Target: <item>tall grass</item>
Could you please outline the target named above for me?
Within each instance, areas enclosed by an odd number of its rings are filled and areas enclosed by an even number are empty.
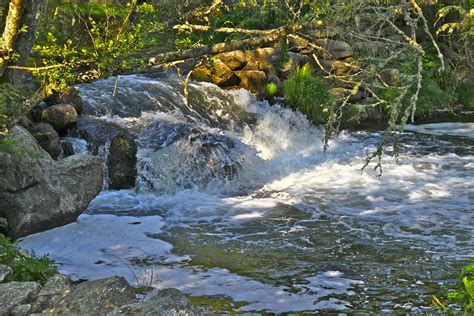
[[[283,93],[285,102],[289,105],[306,115],[309,120],[315,123],[324,123],[330,115],[330,101],[329,86],[320,78],[315,75],[309,65],[302,66],[304,67],[299,68],[284,81],[283,86]]]

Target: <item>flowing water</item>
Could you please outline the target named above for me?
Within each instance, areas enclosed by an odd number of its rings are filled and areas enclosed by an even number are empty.
[[[355,310],[364,312],[403,311],[419,312],[430,309],[431,295],[451,279],[459,267],[474,255],[474,123],[457,123],[410,126],[402,136],[402,147],[399,160],[386,156],[383,161],[383,174],[381,178],[369,168],[360,173],[368,151],[373,150],[382,137],[379,133],[345,132],[331,140],[328,152],[322,150],[323,131],[310,125],[302,115],[280,106],[258,101],[245,90],[227,92],[207,83],[190,83],[189,103],[183,96],[183,88],[176,78],[148,78],[137,75],[99,81],[80,86],[87,114],[127,129],[138,142],[137,183],[135,189],[116,191],[102,191],[76,223],[24,238],[20,245],[41,255],[48,253],[60,266],[61,271],[77,279],[93,279],[118,274],[141,286],[161,288],[175,287],[194,297],[193,302],[217,305],[221,311],[276,313]],[[117,84],[117,95],[112,95]]]

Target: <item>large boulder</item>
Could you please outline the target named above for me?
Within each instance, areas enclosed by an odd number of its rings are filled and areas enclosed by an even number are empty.
[[[35,122],[36,123],[41,121],[41,117],[44,110],[50,107],[51,106],[47,103],[43,101],[39,103],[30,111],[33,122]]]
[[[137,150],[137,146],[131,134],[125,129],[116,124],[107,122],[96,118],[82,115],[79,119],[74,130],[70,131],[73,135],[85,139],[89,144],[92,153],[100,156],[107,166],[106,175],[107,173],[107,183],[109,189],[125,189],[134,187],[137,174],[136,167],[137,157],[136,159]]]
[[[192,74],[194,79],[201,81],[211,82],[217,85],[222,86],[230,86],[235,84],[235,79],[233,71],[228,67],[225,63],[218,59],[212,59],[211,61],[198,67],[193,70]]]
[[[83,104],[81,97],[79,95],[78,91],[73,87],[69,87],[63,92],[56,92],[52,94],[52,95],[45,99],[46,102],[52,105],[59,104],[69,104],[73,105],[77,113],[79,114],[82,112]]]
[[[42,111],[41,116],[41,122],[45,123],[49,123],[51,125],[59,132],[63,131],[69,126],[77,121],[78,115],[76,110],[73,105],[69,104],[58,104],[47,108]]]
[[[143,302],[123,306],[112,311],[108,316],[127,315],[151,316],[158,315],[196,315],[200,314],[193,306],[184,294],[178,290],[174,289],[167,289],[159,292],[158,294]]]
[[[35,137],[41,147],[50,154],[53,159],[57,159],[60,153],[59,135],[53,127],[49,124],[44,123],[40,123],[31,127],[29,130],[31,134]]]
[[[265,72],[257,70],[242,70],[240,71],[236,71],[235,73],[240,80],[240,87],[244,88],[248,90],[253,93],[261,93],[266,82],[266,77]]]
[[[11,282],[7,283],[0,283],[0,315],[10,315],[27,314],[31,307],[30,303],[35,299],[40,290],[40,285],[34,282]],[[17,309],[21,309],[24,313],[18,313]]]
[[[67,295],[55,304],[53,308],[44,310],[43,313],[49,314],[78,315],[104,315],[118,307],[137,302],[133,289],[123,277],[113,276],[109,278],[85,282],[78,285]]]
[[[46,309],[52,309],[59,305],[73,290],[73,287],[70,281],[69,277],[59,274],[57,274],[50,278],[44,285],[39,293],[38,293],[37,297],[32,305],[31,312],[38,313]]]
[[[48,153],[41,148],[31,134],[22,127],[15,126],[10,137],[15,146],[12,150],[0,152],[0,176],[2,180],[0,184],[0,215],[7,218],[11,235],[16,238],[71,223],[82,213],[93,198],[101,191],[104,175],[102,164],[99,158],[88,155],[75,155],[59,161],[54,161]]]
[[[240,50],[235,50],[237,51],[232,51],[218,54],[213,58],[219,60],[222,62],[230,69],[234,71],[237,70],[242,70],[246,65],[248,61],[247,59],[247,55],[244,51]]]

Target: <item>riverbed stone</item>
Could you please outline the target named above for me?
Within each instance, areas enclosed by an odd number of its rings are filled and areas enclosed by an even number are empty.
[[[34,123],[25,115],[23,115],[18,122],[18,124],[28,130],[30,130],[34,125]]]
[[[42,113],[45,109],[49,108],[51,106],[49,104],[43,101],[41,102],[39,102],[30,112],[33,122],[35,122],[36,123],[41,121],[41,117]]]
[[[12,269],[6,265],[0,264],[0,283],[4,282],[4,280],[6,280],[12,272]]]
[[[241,71],[236,71],[235,73],[240,80],[240,87],[248,90],[253,93],[261,93],[266,82],[266,77],[265,72],[257,70],[243,70]]]
[[[42,312],[48,314],[60,314],[69,315],[73,314],[88,315],[104,315],[118,307],[130,304],[136,303],[137,301],[133,288],[129,284],[123,277],[113,276],[108,278],[85,282],[78,285],[73,289],[71,293],[64,298],[53,308]]]
[[[76,88],[74,87],[69,87],[65,90],[67,91],[53,93],[52,95],[45,99],[46,102],[52,105],[61,104],[69,104],[73,105],[77,113],[82,114],[83,104],[82,100]]]
[[[389,85],[395,83],[393,82],[397,81],[400,76],[400,72],[398,69],[392,68],[386,68],[388,69],[384,69],[380,72],[380,76],[384,83]]]
[[[137,160],[136,156],[137,152],[137,146],[131,137],[126,135],[119,135],[111,141],[109,152],[108,174],[109,178],[109,188],[117,190],[130,188],[134,186],[137,174],[135,166]]]
[[[212,59],[211,61],[195,68],[192,73],[194,79],[201,81],[211,82],[217,85],[224,86],[229,85],[228,83],[234,75],[233,71],[228,67],[225,63],[218,59]]]
[[[60,153],[59,135],[56,131],[50,124],[45,123],[41,123],[31,127],[29,130],[31,134],[35,137],[41,147],[50,154],[53,159],[57,159]]]
[[[217,59],[224,63],[228,68],[234,71],[243,69],[246,65],[248,63],[247,56],[245,52],[241,50],[238,50],[234,51],[217,54],[213,59]]]
[[[19,125],[12,128],[10,137],[15,145],[14,149],[0,152],[0,200],[0,216],[7,218],[9,225],[9,233],[15,238],[42,231],[74,222],[85,209],[92,199],[101,191],[104,175],[102,164],[99,158],[89,155],[75,155],[59,161],[54,161],[48,153],[41,148],[31,134]]]
[[[353,56],[353,50],[351,46],[346,42],[338,40],[326,39],[315,39],[314,44],[318,45],[325,49],[332,57],[338,59],[342,59]]]
[[[108,316],[113,316],[127,314],[143,316],[166,315],[198,315],[201,313],[197,312],[184,293],[176,289],[166,289],[161,291],[156,295],[143,302],[128,305],[117,308],[108,314]]]
[[[41,117],[41,123],[48,123],[52,125],[58,132],[62,132],[69,126],[77,121],[78,115],[76,110],[73,105],[69,104],[58,104],[47,108],[42,112]]]
[[[68,276],[58,274],[51,277],[45,284],[42,288],[32,306],[31,311],[37,313],[42,311],[46,309],[50,309],[60,304],[60,302],[72,292],[73,289]]]
[[[7,283],[0,283],[0,315],[9,315],[14,314],[13,310],[21,305],[28,304],[34,300],[40,290],[40,285],[35,282],[11,282]],[[20,310],[25,311],[24,307],[17,310],[18,314]]]
[[[137,174],[136,166],[137,160],[137,145],[134,139],[126,129],[114,123],[108,122],[93,117],[81,115],[74,129],[69,132],[73,135],[82,138],[89,142],[93,154],[100,156],[102,160],[106,162],[109,189],[125,189],[134,187]]]
[[[323,68],[325,73],[329,73],[334,74],[340,76],[345,74],[351,70],[350,64],[337,60],[321,60],[320,63]]]

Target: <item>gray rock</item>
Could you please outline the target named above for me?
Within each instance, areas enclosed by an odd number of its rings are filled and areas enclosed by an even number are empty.
[[[70,223],[76,220],[95,196],[101,191],[104,175],[101,161],[96,157],[88,155],[75,155],[59,161],[54,161],[47,152],[42,149],[28,131],[16,125],[12,130],[11,138],[15,145],[14,151],[8,152],[0,152],[0,209],[0,216],[7,218],[11,235],[15,238],[42,231]]]
[[[308,56],[292,52],[288,52],[287,55],[287,61],[279,67],[279,72],[284,79],[297,70],[297,68],[304,66],[306,64],[311,64],[312,62],[311,58]]]
[[[385,83],[389,85],[397,81],[400,76],[400,72],[398,69],[392,68],[386,68],[388,69],[383,69],[380,74],[381,77],[384,82]]]
[[[89,315],[104,315],[118,307],[137,302],[133,289],[123,277],[114,276],[109,278],[85,282],[76,286],[72,292],[63,299],[54,308],[43,311],[43,313],[50,314],[64,314],[68,315],[72,314]]]
[[[193,306],[182,292],[176,289],[167,289],[159,292],[157,295],[152,297],[146,301],[129,305],[120,307],[112,311],[108,316],[125,315],[123,314],[144,316],[163,315],[197,315],[202,314],[195,310]]]
[[[136,167],[137,157],[136,159],[137,146],[132,136],[127,130],[115,124],[106,122],[105,121],[83,115],[79,119],[74,130],[70,132],[74,135],[87,140],[90,145],[93,154],[100,155],[103,160],[107,162],[108,189],[125,189],[134,187],[137,174]],[[107,151],[102,150],[105,144],[110,144]]]
[[[211,63],[207,63],[199,66],[194,69],[192,73],[194,79],[201,81],[211,82],[217,85],[222,86],[229,86],[228,82],[233,80],[231,80],[233,76],[233,72],[225,63],[218,59],[213,59]]]
[[[343,41],[338,40],[324,39],[316,39],[314,42],[315,44],[320,46],[327,50],[334,58],[338,59],[342,59],[353,56],[353,50],[351,46],[347,43]]]
[[[21,305],[14,306],[10,312],[10,315],[17,316],[26,316],[31,314],[32,306],[31,304],[21,304]]]
[[[41,122],[50,124],[59,132],[63,131],[70,125],[76,122],[78,117],[76,110],[73,105],[69,104],[59,104],[49,107],[44,110],[41,115]]]
[[[29,129],[30,133],[35,137],[41,147],[50,154],[53,159],[57,159],[60,153],[59,135],[56,131],[50,124],[44,123],[39,124],[35,125]]]
[[[47,103],[43,101],[39,103],[31,110],[31,115],[34,122],[39,122],[41,119],[42,112],[46,109],[50,107],[51,106]]]
[[[111,141],[109,152],[108,162],[109,189],[125,189],[133,187],[135,183],[137,172],[135,168],[136,160],[137,147],[133,139],[126,135],[119,135]]]
[[[40,285],[34,282],[11,282],[7,283],[0,283],[0,315],[10,315],[14,309],[24,304],[28,304],[33,301],[36,296],[40,290]],[[17,308],[17,312],[26,310],[23,307],[18,309]]]
[[[82,113],[83,103],[81,98],[79,95],[78,91],[73,87],[68,87],[65,92],[61,93],[57,92],[48,97],[45,101],[50,104],[52,105],[59,104],[69,104],[73,105],[76,110],[78,114]]]
[[[21,117],[18,123],[20,125],[26,129],[28,130],[32,128],[34,125],[32,121],[25,115]]]
[[[245,52],[241,50],[238,50],[234,51],[217,54],[213,59],[217,59],[223,62],[230,69],[234,71],[235,70],[240,70],[244,68],[248,61],[247,56]]]
[[[10,274],[11,274],[12,270],[11,268],[5,265],[0,264],[0,283],[4,282],[4,280],[6,280]]]
[[[261,93],[266,82],[266,77],[265,72],[257,70],[242,70],[240,71],[235,71],[236,76],[240,79],[240,87],[241,87],[250,91],[253,93]]]
[[[46,309],[50,309],[60,304],[61,301],[72,292],[73,289],[70,283],[70,279],[66,276],[58,274],[50,278],[45,284],[39,293],[30,311],[38,313]]]

